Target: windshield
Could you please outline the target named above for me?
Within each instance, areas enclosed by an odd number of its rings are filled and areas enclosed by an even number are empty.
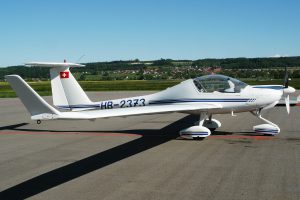
[[[194,79],[194,83],[200,92],[207,92],[209,93],[217,91],[217,92],[232,93],[240,93],[242,89],[244,89],[247,85],[246,83],[230,77],[222,75],[205,75],[207,76],[202,76]]]

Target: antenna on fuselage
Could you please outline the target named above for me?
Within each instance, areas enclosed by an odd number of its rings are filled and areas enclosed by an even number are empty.
[[[84,53],[83,55],[79,57],[75,63],[79,63],[79,62],[85,55]]]

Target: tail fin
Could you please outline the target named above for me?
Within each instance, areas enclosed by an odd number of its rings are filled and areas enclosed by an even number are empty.
[[[91,104],[90,100],[86,94],[76,80],[69,70],[69,68],[56,67],[56,68],[50,68],[51,83],[53,98],[53,102],[55,106],[63,108],[68,108],[74,105]]]
[[[12,88],[16,93],[24,105],[31,115],[32,119],[51,119],[55,118],[55,115],[59,115],[59,111],[58,111],[52,107],[42,98],[19,76],[17,75],[7,75],[5,77],[10,84]]]
[[[59,108],[68,109],[76,105],[83,105],[92,103],[86,94],[76,80],[69,70],[70,67],[83,67],[84,65],[69,63],[45,63],[36,62],[32,63],[28,63],[25,65],[46,67],[50,67],[51,86],[52,90],[53,100],[53,104]]]

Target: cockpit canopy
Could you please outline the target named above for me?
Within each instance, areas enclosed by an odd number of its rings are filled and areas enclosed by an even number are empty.
[[[193,80],[195,85],[198,89],[200,92],[209,93],[217,91],[217,92],[230,93],[240,93],[242,89],[244,89],[247,85],[246,83],[230,77],[222,75],[208,75],[204,76],[198,77]]]

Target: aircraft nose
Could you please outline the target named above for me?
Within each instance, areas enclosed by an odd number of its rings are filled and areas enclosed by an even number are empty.
[[[282,90],[272,90],[265,93],[265,94],[268,98],[270,101],[270,102],[279,101],[281,98],[283,94]]]
[[[295,88],[294,88],[290,86],[287,87],[289,88],[284,88],[284,90],[283,90],[285,94],[290,94],[295,92],[296,91]]]
[[[254,91],[256,92],[254,93],[257,98],[256,103],[258,105],[268,105],[280,100],[283,94],[283,90],[265,89],[259,89]]]
[[[273,90],[271,94],[270,93],[270,97],[273,97],[275,101],[276,100],[280,100],[283,93],[282,94],[282,90]]]

